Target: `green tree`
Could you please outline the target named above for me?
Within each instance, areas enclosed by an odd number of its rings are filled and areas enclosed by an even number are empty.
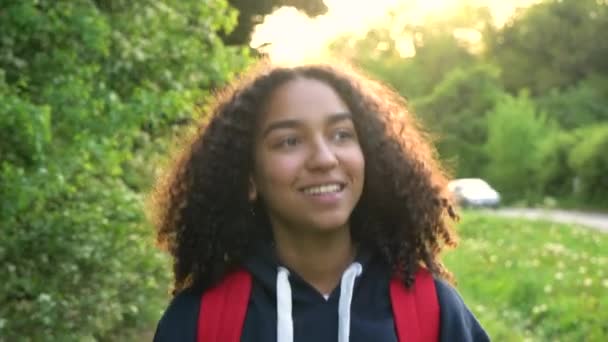
[[[605,57],[608,53],[608,40],[599,38],[604,36],[608,29],[608,5],[605,1],[587,0],[545,0],[525,10],[520,11],[504,28],[485,35],[488,57],[497,63],[503,71],[502,76],[505,87],[513,94],[523,88],[527,88],[536,96],[554,88],[563,89],[574,85],[588,77],[597,74],[608,75],[608,61]]]
[[[347,58],[374,76],[388,83],[409,101],[415,111],[435,137],[440,155],[455,172],[456,176],[487,176],[506,189],[507,198],[526,197],[539,199],[545,196],[569,197],[582,179],[580,165],[592,165],[601,168],[602,158],[591,145],[600,146],[600,138],[592,145],[591,140],[591,127],[604,124],[608,118],[608,40],[602,38],[608,30],[608,2],[593,0],[545,0],[525,9],[521,9],[501,28],[494,24],[487,9],[466,7],[442,18],[427,18],[423,25],[415,25],[400,16],[408,11],[398,11],[386,22],[372,29],[362,38],[344,37],[334,43],[333,52]],[[461,37],[461,32],[481,36],[480,45]],[[573,150],[586,151],[584,160],[572,156]],[[585,189],[578,200],[591,201],[586,196],[594,196]],[[585,184],[598,184],[593,176],[586,176]],[[524,92],[531,95],[515,95]]]
[[[556,130],[549,134],[546,138],[540,141],[538,145],[538,151],[539,159],[535,169],[534,173],[539,183],[541,193],[548,196],[552,196],[560,198],[571,198],[575,189],[575,172],[572,168],[569,162],[569,156],[577,140],[581,138],[578,134],[561,130]]]
[[[249,62],[245,48],[225,48],[217,32],[227,32],[235,25],[237,16],[224,0],[175,0],[153,1],[23,0],[3,2],[0,12],[0,192],[0,227],[3,237],[0,247],[0,267],[4,278],[0,287],[0,339],[61,341],[82,340],[109,340],[118,331],[157,319],[160,304],[165,302],[167,271],[164,258],[153,248],[152,232],[143,215],[143,195],[148,191],[160,159],[157,154],[168,148],[174,130],[193,120],[196,101],[205,97],[213,87],[223,84]]]
[[[604,75],[597,75],[582,81],[575,85],[568,87],[561,91],[553,88],[548,94],[541,95],[535,99],[541,109],[549,114],[552,120],[556,121],[561,127],[567,130],[575,129],[599,123],[608,121],[608,78]]]
[[[332,46],[333,51],[349,59],[374,76],[388,83],[412,104],[415,114],[425,122],[428,128],[437,138],[437,145],[441,157],[449,162],[458,176],[479,176],[487,160],[482,146],[487,138],[485,113],[494,107],[498,97],[503,92],[498,69],[493,65],[483,62],[480,55],[471,46],[472,42],[457,36],[458,30],[481,33],[490,21],[488,10],[468,7],[447,18],[431,18],[423,25],[412,25],[395,13],[387,24],[373,28],[362,39],[344,38],[337,41]],[[404,51],[403,43],[412,51]],[[413,55],[403,55],[407,52]]]
[[[579,196],[589,203],[604,205],[608,204],[606,197],[606,193],[608,190],[608,179],[606,175],[608,171],[608,138],[608,124],[605,123],[601,125],[587,127],[578,132],[580,136],[584,136],[584,139],[580,139],[570,152],[568,160],[570,166],[574,171],[580,183],[580,190]]]
[[[498,79],[498,70],[490,65],[479,64],[466,68],[458,68],[448,73],[429,95],[413,100],[413,106],[418,116],[422,118],[428,128],[438,137],[437,144],[441,157],[451,163],[455,163],[456,175],[462,177],[477,177],[481,175],[487,162],[487,157],[483,146],[488,138],[486,113],[494,107],[499,99],[504,94]]]
[[[411,99],[428,96],[439,83],[454,69],[467,67],[480,61],[477,55],[470,47],[470,42],[460,38],[454,33],[458,30],[469,30],[475,32],[482,30],[489,18],[487,9],[466,8],[450,17],[444,18],[429,18],[424,25],[412,24],[395,13],[387,23],[371,29],[363,38],[343,37],[334,42],[331,49],[336,54],[349,60],[389,84],[405,97]]]
[[[488,138],[485,147],[489,160],[485,173],[490,181],[504,194],[507,200],[512,200],[524,195],[532,198],[538,196],[540,188],[535,172],[540,164],[540,159],[538,148],[541,141],[549,136],[554,127],[547,119],[545,114],[538,112],[534,103],[527,94],[521,93],[516,97],[505,95],[488,115]]]

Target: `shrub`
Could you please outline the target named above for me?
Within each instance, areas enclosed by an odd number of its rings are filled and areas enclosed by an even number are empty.
[[[488,137],[487,112],[494,108],[504,94],[498,81],[498,70],[492,65],[480,64],[471,67],[463,68],[457,68],[447,73],[443,80],[435,86],[431,94],[413,101],[416,112],[426,124],[438,137],[437,147],[442,158],[456,161],[456,174],[460,177],[480,177],[488,160],[488,156],[482,145]]]
[[[602,201],[606,204],[606,193],[608,190],[608,179],[606,175],[608,171],[608,124],[603,124],[587,128],[580,131],[580,135],[584,137],[576,144],[570,152],[568,160],[570,166],[575,172],[580,182],[580,195],[588,201]]]
[[[538,148],[539,162],[535,168],[535,173],[543,194],[550,196],[562,197],[568,197],[572,195],[574,190],[575,176],[574,170],[570,166],[568,159],[572,149],[577,140],[577,135],[573,133],[564,131],[555,131],[539,143]]]
[[[174,129],[193,120],[195,100],[203,98],[214,86],[222,84],[247,63],[248,57],[242,48],[228,48],[223,46],[216,32],[231,29],[237,17],[224,0],[100,1],[24,0],[7,4],[0,13],[0,174],[0,271],[3,275],[0,289],[0,340],[90,341],[111,339],[119,332],[157,319],[166,299],[169,272],[164,257],[154,249],[152,232],[143,215],[143,198],[150,185],[162,151],[167,149]]]
[[[489,179],[505,196],[507,200],[512,200],[524,194],[528,197],[533,197],[540,193],[539,184],[534,172],[540,163],[537,149],[540,142],[548,136],[552,129],[544,114],[537,113],[534,103],[529,99],[527,95],[523,93],[516,97],[506,95],[488,115],[488,139],[485,147],[489,160],[485,173]]]
[[[549,114],[551,118],[559,124],[563,129],[575,129],[591,125],[598,122],[605,122],[608,118],[608,86],[602,77],[591,77],[580,82],[574,86],[569,87],[561,92],[557,89],[553,89],[546,95],[542,96],[537,99],[537,103],[541,109]]]

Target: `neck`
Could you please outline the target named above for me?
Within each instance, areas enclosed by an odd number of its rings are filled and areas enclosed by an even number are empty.
[[[329,294],[338,284],[344,271],[354,259],[355,249],[351,239],[349,226],[345,226],[333,232],[321,233],[302,233],[294,232],[283,229],[273,229],[277,255],[280,261],[290,268],[322,294]]]

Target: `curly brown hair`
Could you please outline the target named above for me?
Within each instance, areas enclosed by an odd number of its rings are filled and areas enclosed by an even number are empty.
[[[355,243],[380,255],[402,279],[410,287],[421,264],[437,276],[450,280],[452,276],[441,262],[440,253],[445,246],[456,246],[456,238],[450,223],[458,218],[447,189],[447,177],[436,158],[436,154],[428,137],[408,110],[404,100],[385,86],[349,69],[343,69],[322,65],[290,67],[278,67],[257,70],[219,95],[210,116],[183,150],[165,178],[158,182],[153,198],[158,243],[173,256],[174,292],[189,287],[205,289],[219,281],[224,275],[240,265],[252,250],[254,243],[262,239],[272,239],[269,221],[262,204],[257,203],[253,209],[248,196],[248,184],[254,163],[253,156],[256,123],[276,88],[295,78],[308,78],[324,82],[333,88],[350,109],[365,160],[365,175],[363,192],[350,217],[351,234]]]

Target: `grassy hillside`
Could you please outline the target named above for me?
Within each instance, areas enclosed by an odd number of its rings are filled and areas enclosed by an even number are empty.
[[[446,253],[447,266],[457,275],[458,288],[465,300],[495,340],[505,341],[538,340],[567,341],[608,341],[608,235],[584,228],[563,224],[492,217],[472,212],[465,212],[458,228],[462,242],[457,250]]]

